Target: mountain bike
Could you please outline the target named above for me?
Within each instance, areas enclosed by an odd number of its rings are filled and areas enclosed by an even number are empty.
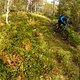
[[[60,29],[57,22],[54,26],[54,32],[58,33],[62,38],[67,40],[68,38],[69,33],[67,29],[67,28],[69,25],[69,24],[65,26],[63,25],[60,26]]]

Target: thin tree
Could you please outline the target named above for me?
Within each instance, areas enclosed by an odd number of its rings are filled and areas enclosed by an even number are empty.
[[[10,2],[12,0],[8,0],[7,4],[7,8],[6,17],[6,24],[8,24],[8,16],[9,12]]]

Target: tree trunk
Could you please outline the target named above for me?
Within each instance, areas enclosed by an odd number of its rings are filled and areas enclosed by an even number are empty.
[[[27,3],[25,7],[25,11],[29,11],[29,3]]]
[[[10,2],[12,0],[8,0],[7,7],[6,18],[6,24],[8,24],[8,16],[9,12]]]
[[[35,3],[35,12],[37,12],[37,8]]]

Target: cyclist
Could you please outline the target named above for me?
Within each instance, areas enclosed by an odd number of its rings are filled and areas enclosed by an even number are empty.
[[[58,28],[56,29],[61,29],[63,27],[61,25],[65,26],[68,25],[68,17],[63,15],[61,15],[58,20]]]

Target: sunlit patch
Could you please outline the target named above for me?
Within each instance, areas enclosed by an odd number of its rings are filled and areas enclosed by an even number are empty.
[[[23,47],[26,51],[30,51],[29,50],[31,46],[31,43],[29,39],[25,39],[24,41],[23,39],[22,45],[23,43]]]
[[[0,27],[2,27],[6,24],[4,22],[0,21]]]

